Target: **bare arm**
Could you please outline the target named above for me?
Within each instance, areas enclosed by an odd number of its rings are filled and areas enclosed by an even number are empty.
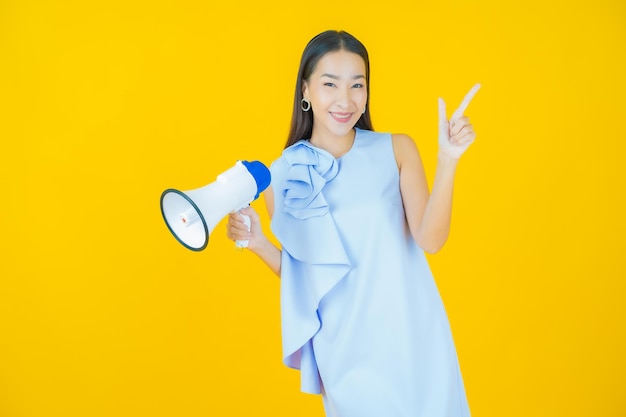
[[[447,240],[449,234],[451,218],[453,187],[456,165],[456,161],[440,157],[433,186],[432,192],[429,193],[427,181],[419,152],[414,142],[408,135],[393,135],[393,146],[400,173],[400,189],[406,216],[410,231],[417,244],[426,252],[434,253],[441,249]]]
[[[280,276],[281,262],[281,250],[272,243],[264,234],[261,227],[259,216],[255,210],[251,207],[247,207],[240,212],[250,217],[250,232],[242,219],[236,212],[229,215],[227,229],[227,235],[229,239],[236,240],[248,240],[248,244],[247,249],[254,253],[278,276]],[[273,192],[271,186],[265,190],[264,195],[269,217],[272,218],[274,209],[273,204]]]
[[[449,123],[446,117],[445,103],[440,98],[439,105],[439,146],[438,161],[432,191],[429,193],[422,162],[416,146],[412,139],[405,135],[393,135],[393,146],[400,173],[400,187],[407,220],[413,238],[420,247],[430,253],[435,253],[443,247],[449,236],[451,220],[454,182],[457,164],[460,157],[473,142],[476,136],[468,119],[462,114],[481,85],[476,85],[468,93],[459,107],[453,114]]]

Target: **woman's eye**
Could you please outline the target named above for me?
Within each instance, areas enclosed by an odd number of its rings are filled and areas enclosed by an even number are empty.
[[[334,83],[328,82],[323,85],[330,87],[334,87],[335,85]]]
[[[353,88],[362,88],[364,87],[363,84],[360,84],[358,83],[354,85]]]

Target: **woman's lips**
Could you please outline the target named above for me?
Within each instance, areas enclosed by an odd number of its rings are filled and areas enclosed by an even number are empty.
[[[352,113],[340,113],[332,112],[330,113],[334,120],[341,123],[345,123],[349,121],[351,119]]]

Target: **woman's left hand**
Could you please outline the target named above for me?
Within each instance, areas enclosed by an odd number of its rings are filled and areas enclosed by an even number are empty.
[[[457,160],[462,155],[475,139],[476,135],[467,117],[463,115],[465,110],[480,87],[480,84],[475,84],[465,97],[457,110],[452,115],[449,122],[446,116],[446,106],[444,100],[439,97],[439,132],[438,137],[440,153],[452,159]]]

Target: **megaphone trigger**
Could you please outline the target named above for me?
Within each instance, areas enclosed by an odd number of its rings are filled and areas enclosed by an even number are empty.
[[[249,216],[241,213],[240,210],[236,212],[242,217],[242,218],[249,231],[250,231],[251,221]],[[243,249],[247,247],[249,242],[248,240],[237,240],[235,243],[236,248],[238,248]]]

